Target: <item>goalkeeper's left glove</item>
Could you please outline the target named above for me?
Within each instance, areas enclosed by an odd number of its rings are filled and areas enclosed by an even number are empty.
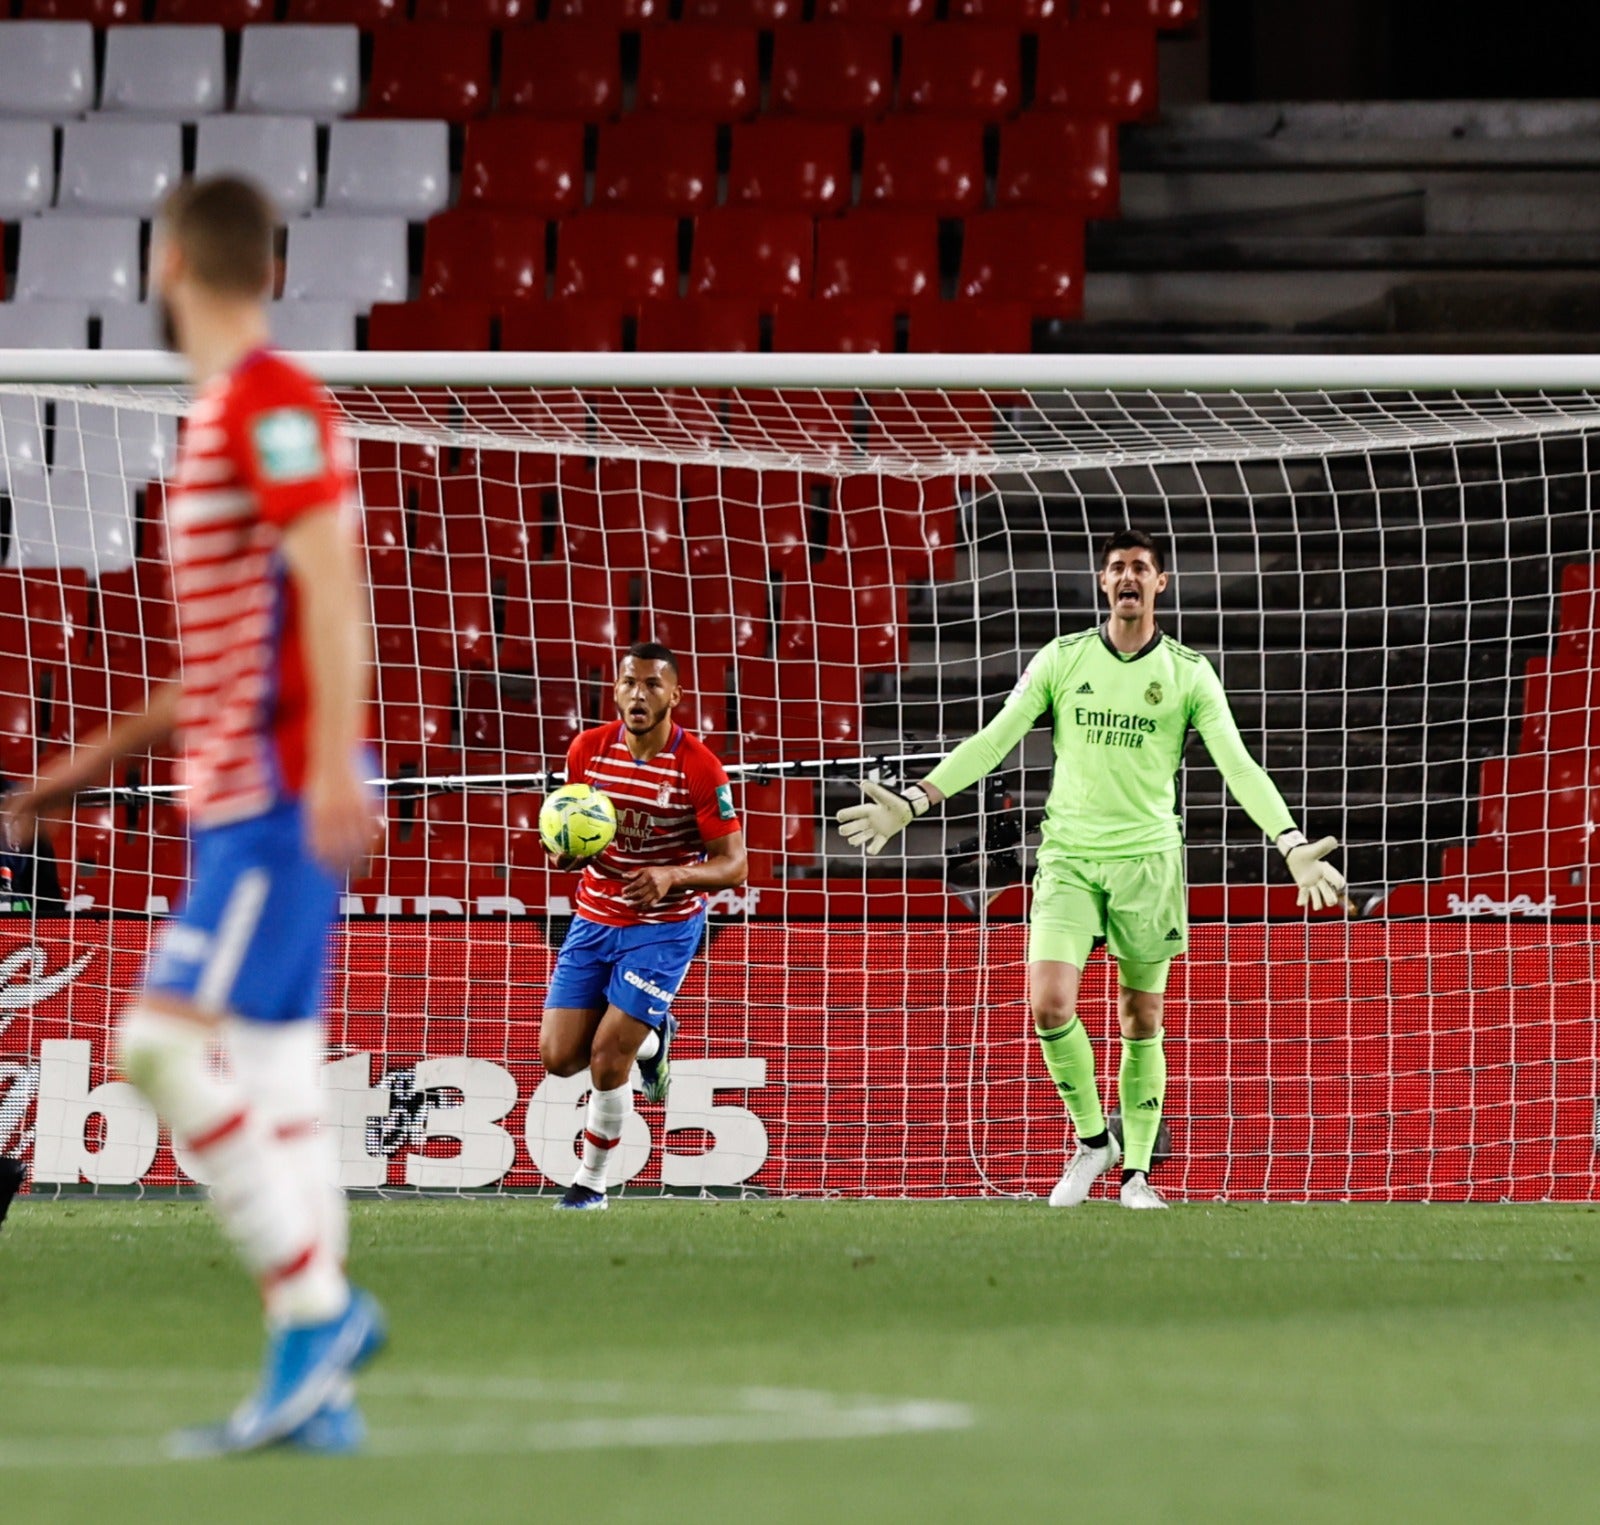
[[[1302,832],[1293,829],[1276,838],[1276,844],[1298,886],[1297,905],[1315,910],[1327,909],[1341,903],[1346,887],[1346,879],[1336,868],[1323,860],[1340,845],[1335,837],[1329,836],[1310,844]]]
[[[841,809],[836,816],[842,834],[851,845],[864,845],[868,854],[877,855],[891,838],[904,829],[913,819],[926,813],[931,806],[932,800],[919,784],[912,784],[902,794],[870,779],[863,779],[860,785],[871,801]]]

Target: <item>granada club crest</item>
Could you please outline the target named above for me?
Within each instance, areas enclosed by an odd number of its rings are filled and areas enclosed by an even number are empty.
[[[659,807],[664,808],[670,804],[672,795],[672,785],[670,780],[665,780],[661,783],[658,793],[657,801]]]
[[[1152,682],[1145,691],[1143,696],[1146,703],[1155,706],[1161,703],[1163,695],[1161,685],[1157,682]]]

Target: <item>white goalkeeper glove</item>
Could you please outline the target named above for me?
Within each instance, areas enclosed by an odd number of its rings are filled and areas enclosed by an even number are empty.
[[[1276,844],[1298,886],[1297,905],[1315,910],[1327,909],[1341,903],[1346,887],[1346,879],[1336,868],[1324,861],[1339,845],[1336,837],[1328,836],[1310,844],[1302,832],[1293,829],[1276,838]]]
[[[870,801],[841,809],[836,816],[842,834],[851,845],[864,845],[868,854],[875,855],[915,818],[925,814],[933,802],[919,784],[912,784],[902,794],[869,778],[860,782]]]

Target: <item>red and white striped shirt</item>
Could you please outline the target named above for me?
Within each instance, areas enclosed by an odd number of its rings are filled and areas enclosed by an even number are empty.
[[[330,401],[316,381],[270,350],[257,350],[201,390],[190,409],[169,507],[174,585],[179,622],[183,685],[179,716],[187,810],[197,827],[251,818],[300,793],[306,768],[307,670],[300,643],[296,597],[279,546],[284,529],[309,510],[353,504],[351,470]]]
[[[684,921],[702,912],[705,894],[680,888],[646,909],[622,899],[622,886],[641,867],[687,865],[703,860],[705,845],[740,829],[725,771],[716,756],[699,740],[676,725],[665,749],[647,762],[636,760],[627,747],[625,727],[618,721],[581,732],[569,746],[566,781],[589,784],[610,796],[617,812],[618,830],[612,844],[586,865],[577,890],[576,911],[583,917],[612,927]]]

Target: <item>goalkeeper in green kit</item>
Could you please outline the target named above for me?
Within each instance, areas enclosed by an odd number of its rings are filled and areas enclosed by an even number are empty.
[[[837,814],[845,838],[874,854],[916,817],[997,768],[1045,710],[1051,711],[1056,759],[1034,879],[1028,950],[1030,1008],[1047,1067],[1072,1119],[1078,1143],[1048,1201],[1055,1207],[1084,1203],[1095,1180],[1123,1162],[1120,1202],[1131,1209],[1167,1206],[1148,1178],[1166,1087],[1161,1011],[1171,959],[1187,950],[1187,912],[1181,823],[1176,813],[1176,777],[1188,729],[1197,729],[1235,799],[1276,844],[1299,888],[1299,904],[1321,910],[1341,902],[1346,880],[1326,859],[1339,845],[1333,836],[1308,844],[1273,783],[1242,743],[1218,677],[1206,658],[1164,635],[1155,624],[1155,600],[1168,584],[1159,548],[1147,534],[1131,529],[1112,535],[1102,546],[1100,584],[1111,608],[1104,625],[1059,638],[1036,653],[995,719],[903,793],[865,780],[866,801]],[[1091,1042],[1075,1012],[1082,969],[1100,937],[1118,965],[1121,1054],[1118,1088],[1127,1158],[1110,1132],[1100,1103]]]

